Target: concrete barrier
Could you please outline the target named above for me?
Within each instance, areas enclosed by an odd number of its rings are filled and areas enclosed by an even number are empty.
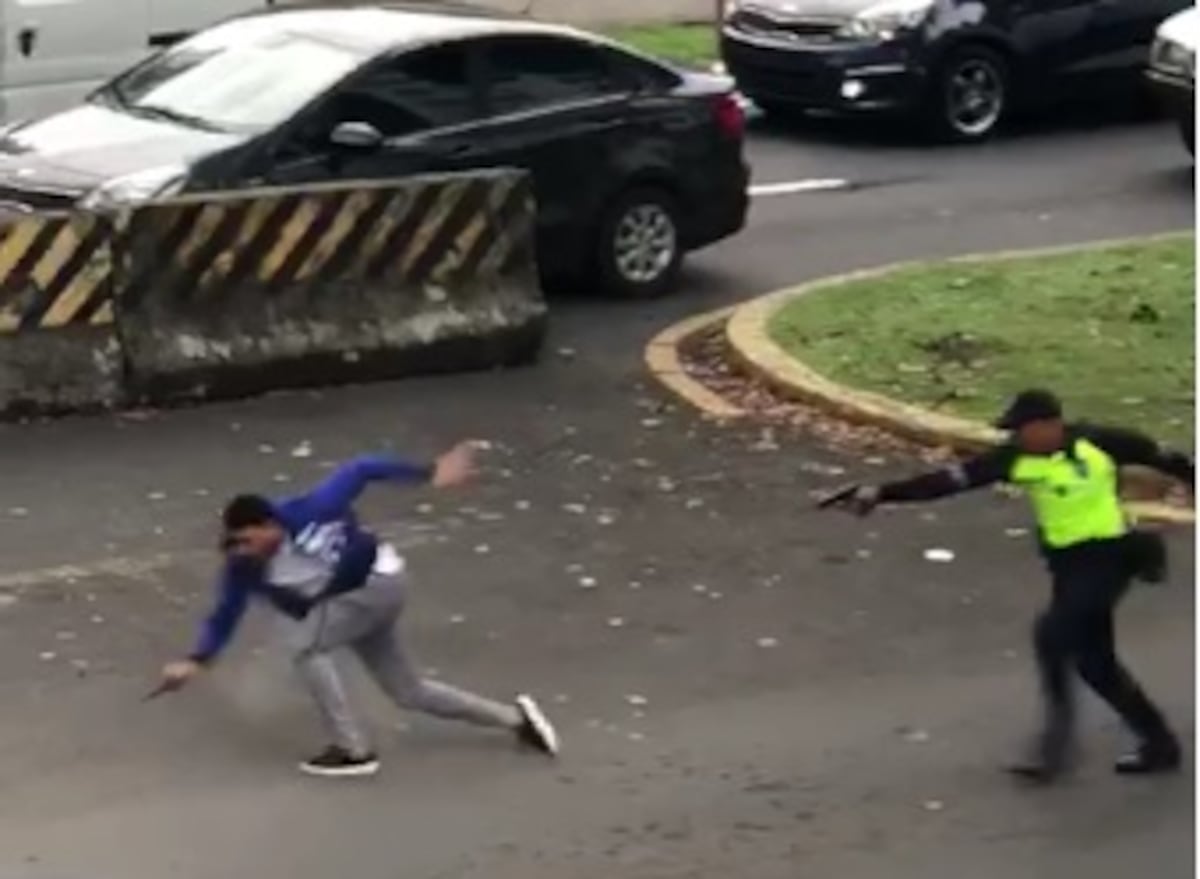
[[[497,171],[422,177],[393,182],[202,194],[138,207],[115,220],[87,214],[19,218],[0,225],[0,412],[77,410],[119,404],[242,395],[283,388],[515,365],[534,359],[541,345],[547,314],[537,275],[534,241],[535,207],[529,177],[521,171]]]
[[[0,221],[0,412],[7,415],[75,410],[115,405],[121,399],[122,357],[113,321],[113,226],[106,218],[81,214],[32,216]]]
[[[123,237],[124,263],[116,301],[130,394],[151,399],[240,395],[285,387],[514,365],[534,358],[544,331],[546,308],[538,283],[532,238],[535,210],[529,178],[522,172],[502,171],[414,178],[399,183],[242,192],[181,198],[133,210]]]

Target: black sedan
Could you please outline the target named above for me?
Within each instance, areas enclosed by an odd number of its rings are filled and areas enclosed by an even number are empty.
[[[950,140],[975,141],[988,137],[1011,110],[1076,96],[1130,94],[1139,84],[1156,28],[1168,16],[1191,5],[1191,0],[729,0],[729,13],[722,32],[725,63],[745,93],[767,111],[809,110],[844,115],[883,114],[920,119],[933,133]]]
[[[0,132],[0,208],[32,210],[78,206],[100,210],[183,192],[368,179],[501,166],[526,168],[532,173],[539,207],[539,258],[548,280],[593,285],[624,296],[652,296],[670,289],[684,253],[733,234],[744,225],[748,202],[742,111],[728,79],[676,71],[605,40],[569,29],[471,11],[381,5],[282,9],[226,20],[117,77],[77,109]]]

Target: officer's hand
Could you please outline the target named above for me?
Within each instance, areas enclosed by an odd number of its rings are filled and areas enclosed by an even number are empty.
[[[459,444],[439,457],[435,463],[432,485],[437,488],[448,488],[463,485],[476,475],[476,460],[479,449],[484,445],[478,441],[468,441]]]
[[[852,485],[837,491],[827,496],[818,503],[819,507],[823,509],[835,508],[847,510],[859,516],[869,515],[880,503],[880,490],[877,486],[863,485]]]
[[[847,501],[847,506],[849,510],[859,516],[866,516],[871,514],[880,503],[880,490],[877,486],[865,485],[857,488]]]

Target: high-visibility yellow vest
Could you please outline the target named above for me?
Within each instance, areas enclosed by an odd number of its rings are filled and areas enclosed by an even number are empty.
[[[1011,469],[1010,482],[1024,490],[1030,496],[1043,541],[1050,549],[1061,549],[1089,541],[1119,538],[1128,532],[1128,524],[1120,502],[1118,484],[1119,469],[1115,461],[1099,447],[1084,439],[1074,440],[1073,454],[1061,451],[1051,456],[1018,455]]]

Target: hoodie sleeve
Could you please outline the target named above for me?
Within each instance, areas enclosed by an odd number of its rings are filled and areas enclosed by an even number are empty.
[[[422,484],[432,480],[433,466],[426,464],[420,464],[399,458],[386,456],[362,456],[343,464],[325,481],[304,497],[297,499],[307,513],[314,519],[335,519],[347,513],[357,499],[370,484],[377,482],[393,482],[403,484]]]
[[[249,572],[232,565],[227,565],[218,586],[218,596],[215,606],[203,622],[195,647],[189,657],[195,661],[206,664],[214,660],[221,653],[231,640],[246,611],[250,595]]]

